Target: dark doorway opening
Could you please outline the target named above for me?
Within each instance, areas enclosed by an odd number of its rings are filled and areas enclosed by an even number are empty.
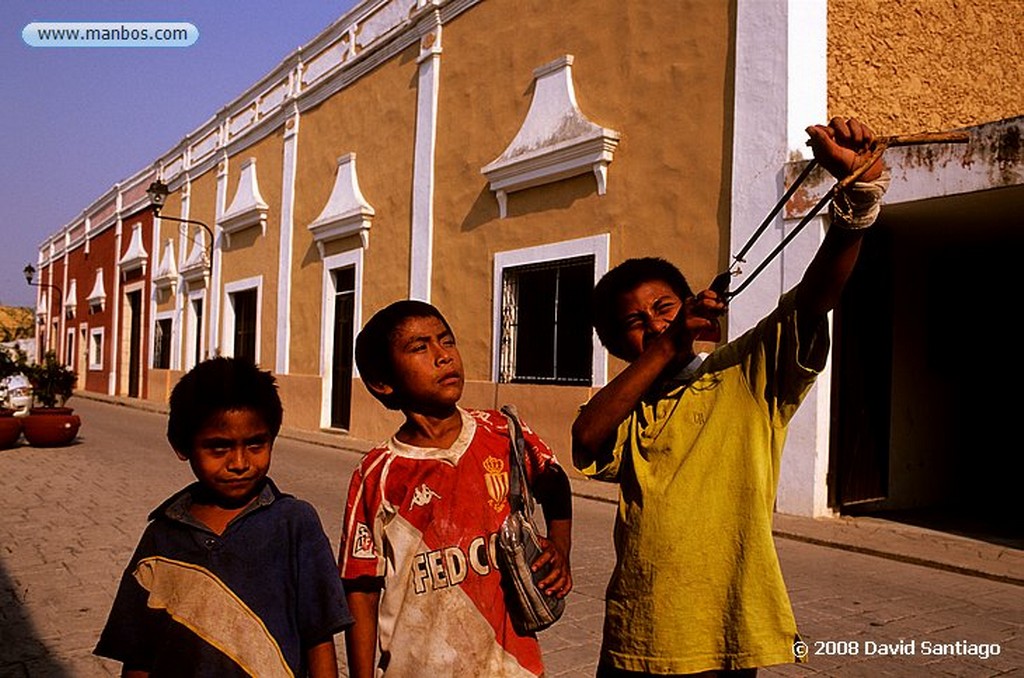
[[[1024,188],[1015,187],[890,206],[865,242],[861,260],[836,316],[836,352],[829,490],[832,506],[844,514],[871,514],[1024,549],[1024,528],[1017,503],[1019,398],[1012,395],[1024,377],[1024,361],[1015,355],[1016,310],[1024,293],[1024,276],[1007,260],[1024,247],[1019,206],[1024,205]]]

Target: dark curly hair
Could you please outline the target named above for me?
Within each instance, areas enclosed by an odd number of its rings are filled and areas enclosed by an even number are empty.
[[[396,394],[381,394],[370,388],[369,383],[384,384],[391,384],[394,376],[391,355],[391,344],[394,333],[409,318],[437,318],[444,326],[446,330],[454,335],[448,322],[438,309],[429,303],[415,300],[400,300],[393,303],[374,314],[357,336],[355,343],[355,360],[361,377],[371,394],[389,409],[396,410],[401,409],[401,404]]]
[[[269,372],[261,370],[249,360],[231,357],[216,357],[200,363],[181,378],[172,391],[170,399],[170,412],[167,428],[167,437],[173,449],[186,456],[191,454],[195,437],[211,418],[221,412],[236,410],[251,410],[258,414],[270,430],[272,438],[276,438],[280,430],[283,417],[283,408],[277,389],[275,377]]]
[[[654,257],[628,259],[606,273],[595,286],[592,297],[592,322],[600,340],[610,353],[618,358],[625,359],[627,351],[623,343],[622,329],[619,325],[616,314],[618,297],[646,282],[661,281],[668,285],[681,300],[691,297],[693,293],[686,279],[676,266],[663,259]]]

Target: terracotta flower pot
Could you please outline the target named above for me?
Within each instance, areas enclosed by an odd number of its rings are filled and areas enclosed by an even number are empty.
[[[73,414],[72,408],[33,408],[28,416],[23,418],[23,432],[27,441],[34,447],[53,447],[66,445],[73,441],[77,434],[81,424],[79,416]]]
[[[22,430],[21,419],[14,417],[11,410],[0,409],[0,449],[6,449],[14,446],[20,437]]]

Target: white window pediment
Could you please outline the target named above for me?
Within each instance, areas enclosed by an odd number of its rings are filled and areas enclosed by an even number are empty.
[[[598,195],[606,194],[607,166],[611,162],[620,137],[619,132],[594,124],[580,110],[576,100],[571,70],[573,55],[565,55],[534,70],[534,92],[530,107],[518,133],[500,156],[481,169],[497,197],[501,218],[507,217],[507,197],[510,193],[590,172],[595,174]]]
[[[165,245],[163,255],[153,276],[153,281],[158,289],[162,289],[172,287],[178,279],[178,272],[174,254],[173,239],[168,239]]]
[[[187,282],[194,284],[201,281],[205,281],[209,273],[209,261],[206,241],[207,233],[203,230],[197,230],[193,239],[191,248],[187,257],[180,269],[180,275]]]
[[[91,311],[96,312],[102,312],[105,305],[106,296],[102,272],[102,268],[97,268],[94,284],[87,298],[88,303]]]
[[[39,323],[43,324],[48,313],[49,305],[49,296],[47,290],[41,290],[39,294],[36,309],[36,315]]]
[[[132,233],[128,247],[125,253],[120,259],[118,263],[122,276],[126,275],[130,272],[141,269],[143,276],[145,274],[149,256],[143,245],[142,228],[142,223],[137,223],[132,226]]]
[[[335,240],[357,234],[364,249],[368,247],[369,232],[375,211],[362,194],[359,186],[356,169],[356,153],[349,153],[338,158],[335,182],[327,203],[318,218],[308,225],[322,257],[324,256],[326,243]]]
[[[229,245],[232,234],[257,225],[265,236],[268,206],[261,196],[259,189],[256,170],[256,158],[249,158],[241,165],[241,175],[236,193],[229,207],[217,222],[224,233]]]
[[[77,288],[76,279],[70,279],[68,286],[68,290],[64,299],[64,308],[66,317],[70,319],[74,318],[77,304]]]

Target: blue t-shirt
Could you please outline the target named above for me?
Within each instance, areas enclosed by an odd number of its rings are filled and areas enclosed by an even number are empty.
[[[256,500],[228,524],[223,534],[218,536],[189,514],[196,483],[173,495],[150,515],[150,522],[124,574],[110,614],[94,653],[123,662],[126,669],[147,670],[153,676],[306,676],[306,649],[329,639],[352,623],[331,548],[312,505],[283,493],[268,479]]]

